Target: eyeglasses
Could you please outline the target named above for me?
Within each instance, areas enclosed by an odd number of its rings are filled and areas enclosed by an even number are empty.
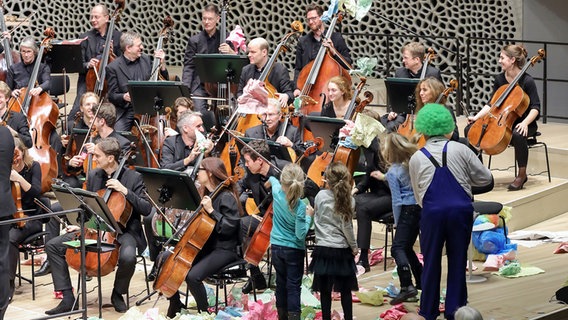
[[[310,22],[315,21],[321,17],[317,16],[315,17],[307,17],[307,21]]]

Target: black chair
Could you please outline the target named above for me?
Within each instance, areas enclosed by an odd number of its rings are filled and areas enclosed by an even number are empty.
[[[227,285],[229,284],[244,283],[242,282],[252,281],[249,276],[247,270],[247,266],[248,262],[244,259],[240,259],[226,266],[221,270],[206,279],[205,282],[216,286],[216,292],[215,313],[218,313],[219,305],[219,289],[223,288],[224,290],[225,305],[227,302]],[[257,298],[256,293],[256,288],[254,288],[254,282],[253,284],[253,295],[256,302]]]
[[[388,270],[387,269],[387,261],[389,241],[389,234],[390,232],[391,247],[394,240],[394,216],[392,212],[389,212],[376,221],[377,222],[385,225],[385,237],[383,251],[383,259],[384,271]]]
[[[18,271],[17,276],[19,279],[18,283],[20,287],[22,284],[22,280],[26,281],[32,285],[32,300],[35,300],[35,271],[34,256],[38,254],[43,252],[45,248],[45,236],[49,233],[45,231],[41,231],[33,234],[24,239],[20,244],[17,250],[21,253],[24,253],[24,259],[28,259],[28,257],[31,257],[31,279],[26,278],[21,275],[21,262],[18,258]]]
[[[144,279],[146,287],[146,293],[148,297],[150,294],[150,289],[149,284],[147,279],[148,277],[148,272],[146,263],[146,259],[140,252],[137,256],[137,264],[142,263],[144,270]],[[129,310],[130,308],[130,293],[128,290],[127,294],[127,298],[126,303]]]
[[[548,148],[545,142],[539,141],[537,139],[538,136],[542,136],[540,132],[536,132],[535,134],[527,138],[528,148],[531,149],[540,147],[544,147],[545,151],[545,156],[547,169],[544,171],[540,172],[534,175],[539,175],[546,172],[548,177],[548,181],[551,182],[551,177],[549,159]],[[514,163],[515,176],[517,176],[517,169],[518,171],[516,157]],[[491,167],[491,163],[492,157],[491,154],[489,157],[488,166],[489,170]]]
[[[57,104],[60,109],[66,106],[65,104],[60,102],[59,96],[68,93],[70,86],[70,79],[68,75],[51,75],[50,80],[50,95],[53,101]]]

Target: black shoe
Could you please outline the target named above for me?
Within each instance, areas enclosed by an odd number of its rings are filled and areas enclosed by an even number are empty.
[[[155,281],[157,277],[158,272],[157,263],[154,263],[154,264],[149,274],[147,275],[146,280],[146,281],[151,282]]]
[[[414,286],[410,285],[411,286],[401,288],[401,290],[397,296],[390,301],[390,305],[396,305],[406,301],[410,298],[411,298],[416,296],[418,292],[416,288]]]
[[[177,314],[177,313],[181,312],[182,308],[186,309],[186,307],[181,301],[178,295],[178,297],[170,299],[170,303],[168,308],[167,315],[168,318],[175,318]]]
[[[45,314],[50,315],[60,314],[63,313],[78,309],[78,305],[76,303],[74,306],[74,301],[69,302],[65,300],[62,300],[55,308],[45,311]]]
[[[249,294],[253,289],[253,281],[255,290],[263,290],[267,288],[267,284],[265,279],[264,276],[260,275],[255,277],[254,276],[246,282],[242,289],[242,293],[247,294]]]
[[[48,260],[45,260],[38,271],[37,270],[34,274],[35,277],[39,277],[47,275],[51,273],[51,268],[50,264]]]
[[[114,307],[115,311],[120,313],[124,313],[128,310],[125,302],[124,301],[122,294],[120,294],[114,290],[113,291],[111,297],[111,302]]]
[[[524,184],[527,182],[528,178],[529,177],[525,177],[524,180],[520,180],[522,179],[517,177],[509,186],[508,184],[508,190],[511,191],[517,191],[523,189]]]
[[[365,271],[365,273],[371,272],[369,271],[371,270],[370,267],[369,262],[364,262],[360,260],[360,261],[357,262],[357,265],[359,265],[363,267]]]

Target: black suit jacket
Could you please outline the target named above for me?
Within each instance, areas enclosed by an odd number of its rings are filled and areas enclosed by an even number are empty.
[[[126,228],[122,228],[123,232],[128,233],[135,237],[140,252],[146,247],[147,243],[142,229],[141,216],[147,216],[152,211],[152,206],[148,200],[144,192],[146,188],[143,183],[143,180],[141,174],[133,170],[126,168],[124,168],[118,179],[128,190],[128,193],[125,198],[131,204],[133,209],[132,214],[127,223]],[[87,190],[92,191],[97,191],[105,188],[105,185],[107,180],[107,174],[104,170],[97,168],[89,172],[87,183]]]
[[[99,32],[95,29],[91,29],[85,33],[80,36],[81,39],[86,37],[87,39],[81,43],[81,47],[83,58],[83,64],[84,70],[79,74],[86,74],[88,70],[88,64],[92,58],[101,59],[101,55],[104,49],[104,44],[105,38],[102,38]],[[120,39],[122,32],[116,29],[115,29],[112,36],[112,49],[115,56],[117,57],[122,55],[122,51],[120,45]]]
[[[172,136],[165,139],[162,147],[162,151],[160,161],[161,166],[165,169],[169,169],[179,171],[183,171],[188,167],[183,164],[183,161],[186,156],[186,146],[180,134]],[[192,163],[189,164],[192,165]]]
[[[24,144],[27,148],[31,148],[33,144],[27,119],[22,113],[10,111],[9,110],[10,114],[7,123],[9,126],[17,132],[19,137]]]
[[[115,105],[117,113],[117,119],[127,112],[131,110],[131,104],[123,99],[123,95],[128,92],[128,80],[138,80],[145,81],[150,79],[152,68],[152,58],[144,53],[136,62],[132,63],[127,60],[124,55],[119,57],[109,64],[106,69],[108,89],[108,95],[109,101]],[[137,65],[139,65],[142,71],[142,75],[141,79],[135,79],[132,69]],[[168,72],[166,71],[160,73],[167,79],[168,77]]]
[[[278,93],[283,93],[288,95],[288,101],[291,102],[295,99],[293,93],[295,88],[290,78],[289,73],[287,69],[282,63],[276,62],[268,76],[268,80]],[[258,79],[261,72],[255,72],[257,67],[253,64],[249,64],[242,69],[237,94],[237,98],[243,94],[243,90],[247,83],[249,79]]]
[[[417,73],[416,74],[412,73],[409,69],[406,69],[405,67],[401,67],[395,70],[395,77],[400,78],[406,78],[419,79],[421,75],[422,69]],[[426,71],[425,78],[429,77],[433,77],[438,79],[439,81],[443,83],[440,70],[435,67],[431,65],[428,65]]]
[[[192,95],[201,96],[205,96],[205,90],[198,75],[196,70],[194,58],[196,54],[204,54],[219,53],[218,48],[220,44],[220,33],[218,29],[213,37],[209,37],[203,29],[201,32],[189,38],[185,50],[182,77],[182,82],[189,88]]]
[[[302,154],[305,150],[301,136],[300,131],[296,127],[289,124],[286,129],[285,135],[293,144],[293,149],[296,153],[298,155]],[[260,139],[264,139],[265,138],[263,125],[260,125],[250,128],[245,131],[245,137]],[[282,123],[280,123],[277,130],[277,134],[271,137],[268,137],[269,140],[274,141],[279,137],[279,133],[281,129]]]
[[[10,174],[11,174],[14,149],[14,140],[8,128],[0,125],[0,203],[2,203],[2,210],[0,210],[0,217],[4,217],[12,215],[16,210],[13,198],[11,192]]]

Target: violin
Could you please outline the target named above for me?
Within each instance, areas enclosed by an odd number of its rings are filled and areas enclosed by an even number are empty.
[[[111,45],[116,21],[120,20],[120,16],[125,6],[125,0],[115,0],[117,7],[113,13],[109,22],[106,33],[106,38],[101,58],[93,68],[89,68],[86,75],[86,81],[87,91],[95,92],[100,97],[106,96],[107,89],[106,76],[106,66],[116,58]]]
[[[329,52],[327,47],[322,45],[319,50],[316,58],[303,67],[298,76],[297,87],[302,89],[299,97],[301,100],[301,106],[300,111],[303,115],[307,115],[313,112],[320,112],[322,107],[318,102],[321,96],[326,90],[328,80],[334,76],[343,76],[351,82],[351,78],[348,71],[340,63],[335,60]],[[343,20],[343,13],[339,12],[332,20],[324,37],[326,39],[330,39],[337,22]],[[352,70],[351,65],[342,57],[338,53],[337,55],[345,66]]]
[[[67,176],[76,175],[80,174],[80,171],[72,170],[68,170],[68,162],[73,156],[77,154],[77,146],[74,135],[67,134],[68,140],[66,150],[64,155],[61,160],[62,162],[63,171]],[[74,123],[73,127],[77,127],[79,123],[83,117],[81,110],[75,114]]]
[[[192,267],[195,259],[209,238],[213,231],[216,223],[204,209],[202,204],[196,210],[192,218],[182,227],[178,230],[182,230],[187,226],[183,235],[174,248],[161,267],[158,276],[153,284],[154,289],[169,298],[174,295],[185,280],[187,274]],[[213,190],[209,196],[213,200],[225,188],[229,187],[242,177],[242,172],[238,171],[237,175],[231,176],[221,183]],[[169,239],[176,238],[177,233]]]
[[[482,150],[489,155],[495,155],[504,151],[511,142],[513,126],[516,120],[525,113],[530,103],[529,98],[523,90],[517,85],[520,79],[531,65],[533,66],[545,57],[545,50],[539,49],[537,55],[533,56],[523,67],[514,79],[508,84],[502,86],[496,91],[491,100],[489,112],[484,116],[478,119],[472,125],[468,133],[468,137],[469,143],[478,149]]]

